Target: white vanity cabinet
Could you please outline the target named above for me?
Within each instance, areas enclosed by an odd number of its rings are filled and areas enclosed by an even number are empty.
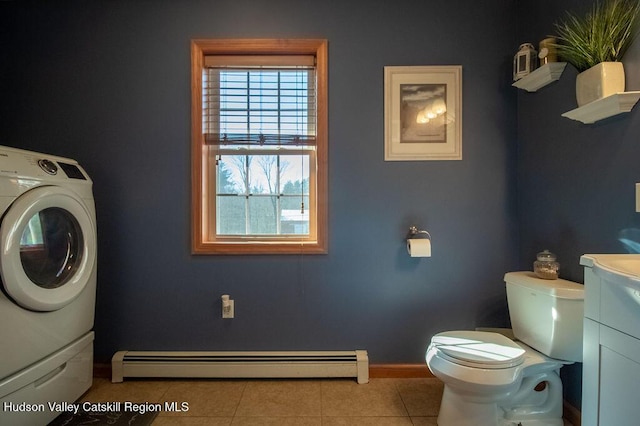
[[[640,255],[583,255],[581,259],[581,265],[585,266],[584,271],[585,286],[584,333],[583,347],[582,426],[598,425],[602,426],[638,424],[640,417]]]

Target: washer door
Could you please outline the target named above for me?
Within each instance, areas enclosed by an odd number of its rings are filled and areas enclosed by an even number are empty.
[[[0,231],[0,271],[4,288],[10,297],[21,306],[35,311],[52,311],[62,308],[78,296],[86,285],[92,273],[96,255],[96,235],[92,215],[87,209],[84,203],[75,193],[62,187],[52,186],[45,186],[32,189],[16,199],[2,220]]]

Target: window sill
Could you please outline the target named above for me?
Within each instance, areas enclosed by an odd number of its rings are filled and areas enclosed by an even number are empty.
[[[322,244],[316,241],[310,242],[302,242],[298,241],[294,242],[258,242],[254,241],[246,242],[206,242],[192,246],[192,254],[199,255],[273,255],[328,254],[326,244]]]

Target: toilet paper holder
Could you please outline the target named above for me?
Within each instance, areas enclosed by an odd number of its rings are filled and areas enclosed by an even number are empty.
[[[431,239],[431,236],[429,232],[425,230],[420,230],[415,226],[411,226],[408,231],[408,233],[406,237],[406,239],[421,239],[419,238]]]
[[[409,229],[406,239],[406,246],[408,254],[413,258],[418,257],[431,257],[431,236],[429,232],[425,230],[420,230],[416,227],[412,225]]]

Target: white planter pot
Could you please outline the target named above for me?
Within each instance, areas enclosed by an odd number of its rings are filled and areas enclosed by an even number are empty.
[[[579,107],[594,101],[625,90],[625,81],[624,68],[622,62],[602,62],[579,74],[576,79],[576,94],[577,102]]]

